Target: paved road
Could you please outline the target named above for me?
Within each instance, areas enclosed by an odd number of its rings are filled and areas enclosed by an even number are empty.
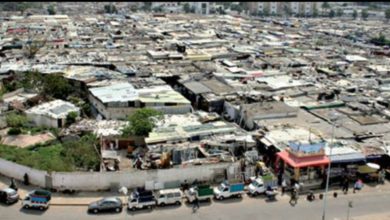
[[[197,213],[192,214],[191,207],[187,205],[158,208],[151,211],[143,210],[132,212],[125,210],[119,214],[104,214],[94,215],[86,214],[86,206],[51,206],[47,211],[43,212],[32,210],[20,210],[22,204],[18,203],[9,207],[4,205],[0,205],[0,220],[12,220],[16,219],[20,220],[27,219],[32,220],[36,219],[59,220],[68,220],[75,219],[79,220],[86,219],[143,219],[165,219],[176,220],[189,219],[193,220],[204,219],[216,220],[235,219],[267,219],[312,220],[321,219],[323,201],[317,200],[313,202],[308,202],[301,196],[297,205],[293,207],[289,205],[287,196],[279,197],[278,201],[274,202],[267,202],[263,197],[253,198],[249,198],[245,196],[241,199],[233,199],[222,201],[213,201],[211,204],[203,203]],[[351,217],[363,216],[376,214],[389,216],[390,212],[390,191],[363,193],[345,195],[341,195],[337,198],[329,198],[327,219],[337,220],[346,219],[347,213],[347,204],[349,200],[353,200],[354,206],[351,210]]]

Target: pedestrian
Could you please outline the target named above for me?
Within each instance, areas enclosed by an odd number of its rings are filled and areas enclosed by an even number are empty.
[[[315,198],[313,191],[309,191],[309,194],[307,196],[307,200],[309,201],[313,201]]]
[[[295,206],[297,203],[298,198],[297,197],[297,191],[294,187],[291,192],[290,202],[289,200],[290,205]]]
[[[14,189],[16,192],[18,189],[15,182],[14,178],[11,178],[11,183],[9,187],[12,189]]]
[[[283,178],[283,174],[281,171],[278,175],[278,185],[280,186],[282,184]]]
[[[285,179],[283,179],[281,186],[282,184],[282,194],[283,196],[285,192],[287,187],[287,184]]]
[[[299,193],[300,187],[300,186],[299,182],[296,181],[294,185],[294,187],[297,193],[298,191]]]
[[[361,179],[359,179],[355,182],[354,187],[353,193],[357,192],[355,191],[357,190],[361,190],[363,186],[363,183]]]
[[[189,190],[189,185],[187,181],[187,179],[183,181],[185,182],[182,184],[182,190],[185,191]]]
[[[345,177],[343,181],[343,186],[342,191],[345,193],[343,194],[347,194],[349,189],[349,181],[348,177]]]
[[[199,201],[197,197],[195,195],[195,198],[193,202],[193,212],[197,212],[195,211],[200,208]]]
[[[386,172],[383,168],[380,172],[379,170],[379,175],[378,182],[382,184],[385,184]]]
[[[25,185],[29,185],[30,184],[29,179],[29,177],[27,173],[25,173],[23,177],[24,179],[24,183]]]

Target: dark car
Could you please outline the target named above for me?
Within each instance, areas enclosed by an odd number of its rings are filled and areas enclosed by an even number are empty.
[[[9,204],[17,202],[19,200],[19,196],[15,190],[10,188],[8,188],[0,190],[0,202],[7,204]]]
[[[116,211],[114,212],[120,213],[122,210],[122,202],[119,198],[115,197],[111,197],[113,198],[105,198],[95,202],[91,203],[88,208],[88,212],[96,213],[101,212]]]

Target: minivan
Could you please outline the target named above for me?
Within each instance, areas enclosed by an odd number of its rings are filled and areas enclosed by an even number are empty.
[[[182,194],[180,190],[181,189],[167,189],[163,190],[159,190],[156,195],[157,203],[157,205],[162,206],[173,204],[179,205],[181,204]]]

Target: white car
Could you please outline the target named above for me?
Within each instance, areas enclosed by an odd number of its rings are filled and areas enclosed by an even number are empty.
[[[182,196],[180,189],[168,189],[164,190],[159,190],[156,194],[157,205],[162,206],[173,204],[179,205],[181,204]]]

